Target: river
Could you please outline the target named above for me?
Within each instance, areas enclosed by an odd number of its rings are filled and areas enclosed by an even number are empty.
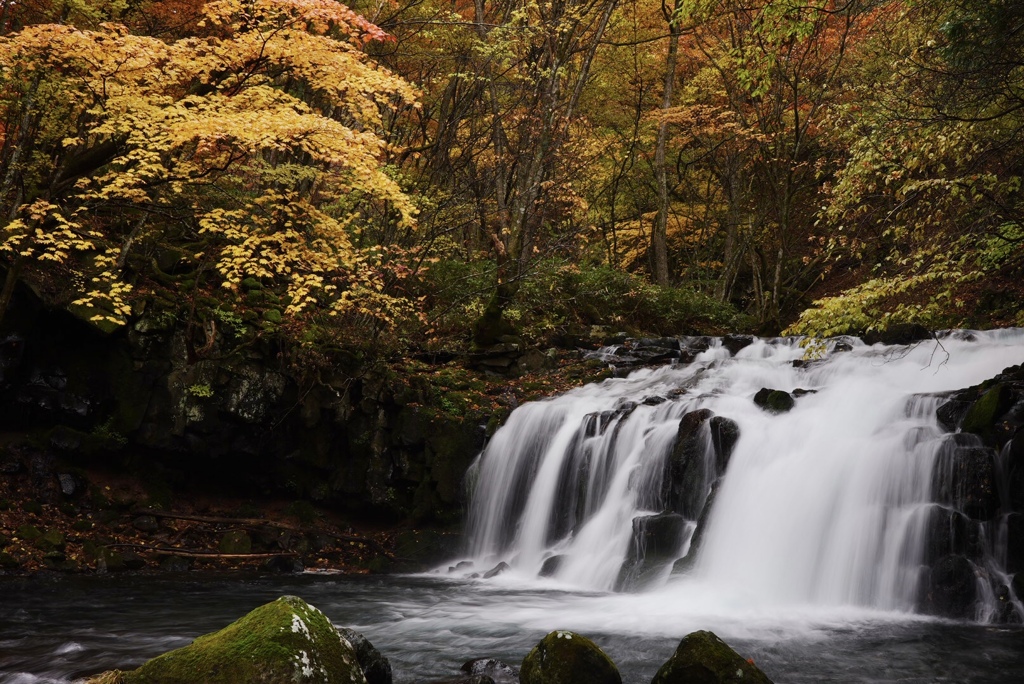
[[[558,628],[573,629],[593,638],[617,663],[626,684],[647,684],[684,634],[697,629],[711,629],[760,666],[778,684],[834,682],[924,684],[938,683],[1019,684],[1024,676],[1024,632],[1021,628],[950,622],[901,613],[850,609],[781,611],[772,607],[743,606],[726,613],[719,605],[713,613],[677,602],[683,597],[653,592],[642,595],[570,591],[556,587],[518,586],[514,578],[483,582],[431,577],[347,577],[310,574],[296,577],[234,578],[112,576],[5,579],[0,585],[0,680],[6,684],[56,683],[112,668],[128,669],[161,652],[185,645],[196,636],[220,628],[255,607],[284,594],[298,594],[325,612],[335,623],[359,630],[392,661],[397,684],[408,684],[456,674],[463,661],[478,657],[494,657],[516,665],[546,632]]]

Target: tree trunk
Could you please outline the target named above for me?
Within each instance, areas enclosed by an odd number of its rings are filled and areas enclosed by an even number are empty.
[[[651,237],[652,267],[655,282],[663,287],[669,285],[669,276],[667,246],[667,226],[669,207],[668,176],[666,160],[666,151],[668,135],[668,124],[663,117],[659,124],[654,163],[658,193],[658,209]],[[678,55],[680,32],[675,16],[678,9],[678,2],[670,16],[663,4],[670,31],[670,39],[665,71],[663,96],[661,109],[663,116],[672,104]]]

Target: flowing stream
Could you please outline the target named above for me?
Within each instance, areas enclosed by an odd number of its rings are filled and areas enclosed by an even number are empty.
[[[733,354],[717,340],[683,340],[692,351],[687,362],[646,369],[518,408],[494,436],[467,477],[473,487],[465,556],[422,576],[353,578],[318,575],[225,580],[198,576],[0,579],[0,682],[63,682],[112,667],[129,668],[229,622],[282,593],[298,594],[323,610],[335,623],[360,630],[393,661],[399,684],[453,676],[466,659],[493,656],[515,665],[548,630],[573,629],[593,638],[616,661],[627,684],[646,684],[686,633],[711,628],[780,683],[865,682],[1010,684],[1023,681],[1024,632],[1018,624],[994,624],[997,596],[981,587],[973,619],[953,621],[923,615],[916,609],[927,564],[928,526],[935,512],[935,470],[951,440],[935,419],[942,393],[976,384],[1024,360],[1024,330],[979,333],[956,333],[910,347],[867,346],[856,340],[833,341],[822,359],[805,363],[804,350],[792,340],[757,340]],[[1002,539],[991,524],[981,574],[1004,582]],[[795,395],[792,410],[774,414],[755,405],[753,396],[764,387]],[[608,348],[599,355],[610,362],[622,358],[622,349]],[[1017,597],[1010,596],[1012,617],[1023,614]]]

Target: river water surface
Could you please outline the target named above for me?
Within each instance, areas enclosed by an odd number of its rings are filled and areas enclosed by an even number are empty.
[[[336,624],[360,631],[393,662],[396,682],[409,684],[456,674],[461,663],[475,657],[495,657],[516,665],[544,634],[554,629],[572,629],[591,637],[616,661],[626,684],[647,684],[686,632],[711,628],[746,657],[751,657],[777,683],[861,682],[1018,684],[1024,680],[1024,629],[942,621],[904,613],[863,611],[858,609],[798,610],[748,603],[702,605],[699,587],[689,585],[641,594],[587,593],[503,577],[486,582],[429,577],[357,577],[306,575],[287,578],[195,578],[105,577],[8,579],[0,583],[0,683],[65,682],[111,668],[129,669],[160,653],[188,644],[194,637],[223,627],[249,610],[284,594],[297,594],[322,609]]]

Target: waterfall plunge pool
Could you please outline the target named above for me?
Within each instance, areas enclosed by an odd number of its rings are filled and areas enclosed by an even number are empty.
[[[221,628],[254,607],[284,594],[298,594],[321,609],[337,624],[361,631],[393,664],[396,684],[408,684],[455,675],[464,660],[492,656],[514,665],[551,629],[570,628],[593,638],[619,666],[625,684],[647,684],[686,632],[710,628],[765,671],[777,684],[820,683],[1019,684],[1024,676],[1024,631],[1018,626],[991,626],[860,609],[785,608],[746,601],[747,597],[719,597],[693,584],[638,594],[580,592],[524,580],[511,573],[490,581],[454,580],[437,576],[348,577],[315,575],[248,579],[103,576],[5,579],[0,583],[0,683],[13,684],[72,682],[74,678],[113,668],[131,668],[160,653],[185,645],[198,635]]]

